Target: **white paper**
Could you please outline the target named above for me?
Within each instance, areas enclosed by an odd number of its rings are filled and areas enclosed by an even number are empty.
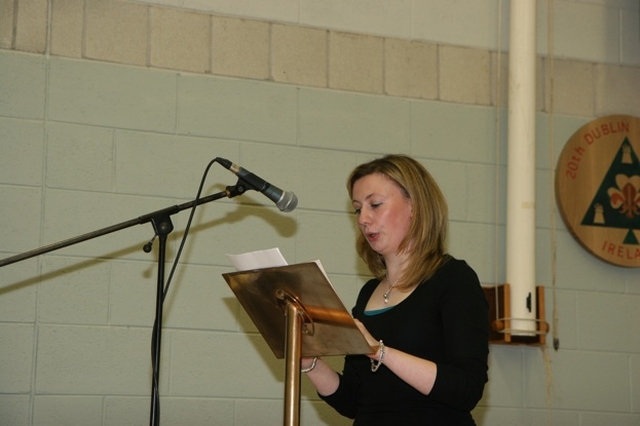
[[[243,271],[273,267],[286,266],[287,262],[278,248],[270,248],[272,249],[261,250],[239,254],[226,254],[230,261],[237,271]]]
[[[239,254],[226,254],[230,261],[237,271],[244,271],[275,267],[284,266],[288,265],[286,260],[278,248],[270,248],[272,249],[261,250]],[[333,286],[320,260],[318,259],[314,261],[332,287]]]

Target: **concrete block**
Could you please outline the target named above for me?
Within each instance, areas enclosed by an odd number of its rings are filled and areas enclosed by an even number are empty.
[[[28,395],[9,395],[5,394],[0,401],[0,423],[9,425],[20,426],[30,426],[30,413],[31,411],[29,397]]]
[[[547,94],[547,82],[549,77],[545,73],[545,69],[542,58],[538,57],[536,60],[536,100],[536,111],[541,111],[545,109],[545,97]]]
[[[416,157],[427,169],[436,181],[444,195],[448,205],[449,215],[449,219],[455,221],[464,221],[473,205],[470,199],[472,195],[469,181],[466,163],[434,160],[424,160]],[[488,194],[482,193],[483,197]]]
[[[284,398],[279,399],[275,398],[279,395],[274,394],[272,399],[251,399],[237,400],[235,410],[234,425],[238,425],[247,426],[261,424],[279,424],[283,423],[284,415]],[[302,404],[300,410],[300,423],[303,423]],[[284,397],[284,382],[281,394]]]
[[[0,197],[3,201],[0,205],[0,217],[5,218],[0,229],[0,234],[2,235],[3,251],[16,254],[37,248],[41,243],[40,227],[42,210],[41,190],[38,188],[4,186],[0,188]]]
[[[368,271],[356,253],[354,247],[355,238],[358,231],[354,215],[345,213],[341,214],[311,211],[299,213],[300,228],[297,237],[297,255],[299,259],[304,260],[320,259],[327,273],[338,274],[359,274],[366,275]],[[346,238],[336,239],[335,235],[341,235]]]
[[[223,15],[251,17],[260,20],[276,20],[282,22],[297,22],[298,18],[299,0],[270,0],[266,2],[256,2],[253,0],[240,0],[211,2],[210,0],[159,0],[163,4],[168,4],[176,6],[182,6],[185,8],[211,12]],[[153,0],[153,3],[158,3],[158,0]]]
[[[640,355],[633,354],[630,358],[630,371],[631,389],[630,391],[632,395],[637,395],[637,393],[640,389]],[[632,397],[631,406],[631,412],[636,414],[640,413],[640,401]]]
[[[135,65],[146,66],[148,62],[149,47],[148,38],[148,6],[113,0],[87,0],[85,4],[85,57],[92,59]]]
[[[413,101],[411,111],[411,134],[412,154],[424,158],[466,162],[496,164],[496,108],[427,101]]]
[[[234,408],[236,404],[234,400],[223,398],[219,399],[192,397],[173,397],[169,394],[161,395],[161,423],[179,425],[200,425],[204,424],[227,425],[234,425]],[[104,426],[120,426],[126,424],[144,424],[149,423],[149,406],[150,398],[140,397],[114,397],[110,396],[105,398],[104,409],[105,415]]]
[[[611,352],[610,353],[583,351],[578,354],[574,351],[546,352],[550,357],[553,379],[553,392],[554,398],[548,399],[546,383],[545,362],[542,351],[536,350],[524,351],[524,370],[525,374],[524,383],[524,397],[529,407],[541,409],[564,410],[574,410],[596,412],[621,413],[629,412],[631,405],[630,384],[628,355]],[[593,382],[600,383],[597,387],[592,386]],[[600,366],[607,365],[606,369]],[[590,372],[585,376],[585,371]]]
[[[302,0],[299,6],[300,24],[316,27],[327,28],[355,33],[380,35],[408,39],[412,37],[412,10],[412,2],[408,0],[397,0],[390,2],[383,0],[369,0],[357,2],[345,2],[338,0],[332,0],[321,2]]]
[[[640,19],[638,19],[638,10],[633,11],[631,6],[630,10],[625,9],[621,9],[620,14],[620,64],[624,66],[640,66],[640,43],[637,42],[640,38]],[[629,6],[633,5],[629,2]]]
[[[352,309],[355,305],[359,291],[366,281],[372,277],[371,273],[367,271],[365,276],[359,277],[349,275],[335,274],[330,274],[329,279],[342,303],[350,314]],[[356,235],[354,234],[351,252],[345,252],[344,255],[349,256],[356,252],[355,249],[355,241]],[[359,271],[364,271],[365,267],[363,263],[357,267]],[[322,255],[318,257],[321,261],[324,255]]]
[[[237,158],[238,144],[234,142],[193,137],[158,134],[154,132],[141,132],[117,131],[115,139],[115,183],[117,192],[127,194],[164,196],[182,199],[194,199],[207,165],[218,156],[225,158]],[[212,171],[217,172],[222,167],[216,164]],[[171,175],[171,179],[164,178]],[[210,194],[205,192],[202,196]]]
[[[272,24],[271,51],[272,76],[274,81],[316,87],[326,87],[328,83],[327,78],[328,57],[327,50],[327,31],[290,25]]]
[[[439,53],[440,100],[459,103],[482,105],[491,105],[490,54],[488,50],[473,49],[464,47],[448,46],[439,46]]]
[[[504,228],[501,227],[496,230],[495,224],[470,223],[451,221],[449,225],[448,248],[450,253],[455,257],[465,260],[476,272],[482,282],[503,282],[504,278],[496,275],[503,275],[501,270],[496,271],[494,264],[504,258],[505,252],[504,246],[500,243],[504,240]]]
[[[48,2],[36,0],[23,0],[18,3],[15,37],[15,47],[17,50],[37,53],[45,53],[47,46],[48,3]]]
[[[113,159],[114,147],[114,130],[100,127],[70,125],[52,122],[47,127],[47,160],[46,179],[48,187],[84,190],[105,191],[112,191],[114,183],[114,163]]]
[[[285,191],[293,191],[299,199],[298,209],[346,212],[351,213],[352,209],[345,184],[347,177],[356,164],[354,155],[348,153],[306,148],[293,148],[285,146],[277,146],[261,144],[242,144],[242,162],[253,171],[274,185]],[[268,199],[252,197],[257,202],[269,203]],[[298,179],[303,175],[305,179]]]
[[[330,31],[329,36],[329,87],[335,89],[378,94],[383,93],[383,79],[384,53],[383,38],[358,34]]]
[[[550,289],[555,282],[553,276],[555,273],[554,269],[555,255],[551,241],[555,238],[555,230],[551,231],[548,227],[544,228],[538,224],[538,228],[535,234],[535,250],[536,262],[534,271],[536,284],[545,287],[545,297],[547,301],[546,308],[547,306],[547,321],[552,328],[552,319],[548,314],[550,306],[554,306],[555,302],[549,299],[549,293],[551,293],[551,297],[554,297],[554,291],[557,295],[557,290]],[[539,218],[540,214],[538,214],[537,222],[540,222]],[[545,212],[540,212],[548,214],[548,210]],[[561,220],[559,214],[557,219]],[[546,342],[550,342],[549,337]]]
[[[576,411],[560,411],[556,410],[554,411],[546,409],[529,409],[520,411],[526,418],[530,419],[532,425],[544,424],[548,423],[556,425],[571,426],[583,426],[584,418],[584,412]],[[610,423],[606,422],[594,424],[590,426],[595,426],[598,424],[608,424]],[[620,424],[616,422],[612,422],[611,424]],[[492,421],[491,424],[495,424]]]
[[[125,424],[137,424],[141,425],[150,423],[150,411],[151,393],[147,396],[107,396],[103,398],[104,414],[104,419],[102,424],[105,426],[117,426]],[[161,394],[161,424],[165,421],[165,405],[170,397]],[[168,415],[172,414],[166,413]]]
[[[40,326],[37,352],[38,370],[37,392],[51,394],[81,394],[85,396],[111,394],[138,395],[148,395],[150,386],[150,362],[151,328],[74,326],[62,325]],[[171,361],[168,351],[163,351],[166,361]],[[167,383],[161,376],[162,387]]]
[[[344,151],[359,151],[373,153],[410,152],[410,103],[404,99],[343,92],[309,89],[301,89],[299,96],[299,142],[301,146]]]
[[[43,125],[39,122],[0,117],[0,144],[2,148],[2,156],[0,156],[0,181],[6,184],[14,184],[36,186],[42,185],[43,179],[44,137]]]
[[[176,204],[174,200],[146,197],[118,195],[107,193],[49,189],[45,195],[44,200],[46,214],[43,219],[43,231],[42,244],[49,244],[75,237],[126,224],[136,225],[122,228],[117,232],[113,232],[67,247],[56,252],[57,255],[71,255],[85,257],[131,258],[147,260],[150,255],[142,252],[141,247],[149,241],[154,234],[151,223],[146,223],[143,227],[138,220],[141,216]]]
[[[509,101],[509,53],[505,52],[499,53],[492,51],[490,55],[491,68],[490,75],[491,104],[503,108],[507,108]],[[547,110],[545,107],[545,96],[548,96],[548,91],[550,86],[549,82],[551,77],[549,68],[545,68],[543,59],[539,55],[536,61],[535,91],[536,101],[536,111],[542,111]]]
[[[556,279],[559,288],[583,291],[592,291],[621,292],[625,289],[626,276],[625,269],[621,268],[602,268],[603,264],[591,254],[582,247],[578,241],[572,237],[569,233],[564,231],[556,233],[557,245],[556,251],[557,255],[557,263],[565,266],[558,269]],[[564,224],[558,223],[559,227]]]
[[[9,49],[13,47],[14,21],[14,0],[0,0],[0,48],[5,49]]]
[[[213,39],[212,70],[213,74],[250,78],[264,80],[270,77],[269,68],[270,25],[266,22],[252,21],[220,16],[213,16]]]
[[[52,54],[68,57],[78,58],[82,57],[83,41],[84,5],[84,0],[66,0],[64,1],[56,1],[51,3],[50,48]]]
[[[77,324],[107,324],[109,312],[109,298],[110,266],[108,262],[93,260],[81,262],[74,258],[70,259],[50,256],[45,256],[42,261],[43,265],[42,271],[46,278],[46,284],[41,287],[38,292],[38,319],[40,323]]]
[[[545,231],[552,227],[550,213],[554,215],[554,220],[563,221],[555,206],[556,200],[549,191],[555,184],[555,175],[552,171],[546,170],[537,170],[535,178],[535,207],[536,225]],[[506,194],[506,186],[505,186],[503,194]]]
[[[176,103],[176,74],[166,71],[148,70],[101,63],[53,58],[51,62],[49,82],[49,119],[73,123],[142,130],[153,130],[159,132],[175,132]]]
[[[550,307],[555,306],[558,313],[558,321],[555,329],[559,340],[560,350],[578,350],[578,308],[577,303],[578,293],[574,291],[557,290],[554,301],[551,281],[538,280],[545,288],[546,303],[545,306]],[[550,324],[551,330],[547,337],[547,342],[553,343],[553,336],[552,331],[554,330],[553,317],[553,312],[547,308],[547,317],[546,321]]]
[[[640,68],[636,67],[626,67],[602,64],[598,64],[595,68],[595,116],[605,116],[611,114],[626,114],[637,116],[640,109]]]
[[[186,261],[193,263],[211,264],[231,268],[226,253],[236,254],[275,247],[279,247],[285,258],[292,262],[295,258],[296,250],[294,237],[298,229],[297,212],[283,214],[274,206],[256,206],[243,194],[230,202],[218,203],[214,202],[200,207],[200,212],[203,223],[199,224],[197,233],[190,236],[191,250]],[[255,196],[260,197],[261,203],[265,202],[264,196],[256,193]],[[214,276],[212,280],[222,280],[221,276]]]
[[[152,325],[155,317],[155,303],[157,295],[157,259],[153,255],[148,255],[147,261],[110,260],[111,268],[109,302],[109,323],[115,326],[131,326],[148,327]],[[155,249],[157,250],[157,240]]]
[[[284,363],[277,359],[260,334],[207,333],[186,331],[172,331],[171,364],[169,370],[172,394],[178,396],[198,395],[202,397],[251,398],[271,398],[282,393],[282,381],[284,377]],[[242,356],[232,356],[232,354],[242,354]]]
[[[323,401],[318,401],[308,402],[303,400],[301,403],[300,413],[301,417],[301,424],[329,424],[333,426],[347,426],[352,424],[351,420],[341,415]],[[248,426],[251,423],[247,423]]]
[[[497,106],[504,108],[508,107],[509,87],[509,57],[508,52],[500,52],[492,51],[490,53],[491,67],[491,104]],[[545,88],[537,88],[541,90]]]
[[[400,96],[412,98],[433,99],[438,98],[438,67],[437,48],[435,44],[386,38],[385,43],[384,92],[392,96]]]
[[[474,223],[482,223],[495,224],[497,219],[499,224],[506,224],[506,211],[497,204],[498,197],[502,194],[506,194],[506,168],[501,167],[497,174],[495,165],[473,164],[466,164],[464,175],[467,181],[463,184],[467,189],[468,195],[466,207],[466,217],[462,220]],[[449,190],[446,193],[451,193],[454,188],[454,181],[448,183]],[[462,188],[461,184],[458,188]]]
[[[558,160],[566,143],[578,129],[590,121],[590,117],[583,117],[563,115],[556,115],[550,116],[546,114],[538,114],[536,125],[536,167],[548,170],[556,168]],[[554,150],[550,159],[549,150]],[[550,127],[554,133],[550,134]]]
[[[564,58],[585,60],[589,62],[602,62],[616,65],[620,60],[620,24],[619,9],[605,4],[599,4],[580,2],[558,2],[554,7],[554,56]],[[613,35],[610,37],[602,37],[607,34]]]
[[[35,398],[33,418],[34,424],[45,424],[53,426],[61,426],[73,424],[102,424],[102,398],[98,396],[76,396],[40,395]]]
[[[136,0],[137,3],[153,5],[157,6],[161,6],[178,7],[183,5],[184,1],[185,0]]]
[[[204,14],[165,8],[151,8],[150,13],[150,65],[156,67],[204,73],[210,71],[211,41],[211,16]]]
[[[0,392],[3,394],[17,394],[30,392],[33,378],[33,354],[34,334],[35,332],[33,324],[17,324],[5,323],[0,325],[0,354],[3,361],[0,365],[0,376],[3,378],[0,384]]]
[[[34,323],[36,320],[36,296],[40,279],[38,272],[38,260],[32,258],[3,267],[3,273],[0,279],[0,293],[2,296],[0,299],[0,321],[11,322]],[[11,255],[8,253],[3,253],[0,258],[4,260]]]
[[[242,309],[232,291],[222,276],[222,273],[229,272],[229,268],[191,265],[174,279],[166,298],[165,307],[165,323],[167,327],[184,329],[224,331],[235,332],[239,330],[237,312]]]
[[[520,348],[509,346],[494,345],[490,349],[488,363],[489,363],[490,379],[485,388],[484,393],[479,405],[483,407],[490,407],[492,412],[495,406],[506,408],[521,408],[524,403],[522,371],[523,361]],[[508,423],[500,423],[506,426]],[[514,424],[524,424],[522,423],[511,423]]]
[[[179,81],[178,104],[178,133],[184,134],[295,145],[297,134],[296,130],[298,109],[297,91],[296,87],[262,82],[199,76],[180,76]]]
[[[614,424],[618,426],[632,426],[637,425],[640,420],[640,415],[636,414],[616,413],[598,413],[588,412],[580,415],[580,426],[596,426],[606,424]]]
[[[11,78],[0,79],[0,115],[7,117],[15,117],[33,119],[43,119],[45,109],[45,90],[46,72],[45,57],[4,51],[0,55],[0,75],[11,76]]]
[[[578,295],[577,300],[577,341],[579,349],[604,352],[635,353],[640,352],[640,339],[629,325],[638,323],[640,319],[640,313],[637,308],[637,304],[640,300],[640,296],[622,293],[618,294],[587,293]],[[612,315],[613,311],[617,315]]]
[[[530,424],[531,410],[512,408],[478,406],[472,411],[472,415],[476,423],[485,424],[490,424],[494,426],[526,425]],[[578,426],[578,424],[567,423],[566,426]]]
[[[594,65],[590,63],[558,59],[553,60],[553,83],[546,81],[545,96],[545,110],[558,114],[574,115],[581,116],[590,117],[594,116],[595,106],[595,95],[594,91],[595,87]],[[551,73],[551,65],[549,59],[544,59],[545,71]]]
[[[234,421],[237,401],[225,398],[218,399],[193,397],[179,398],[170,397],[163,400],[162,405],[162,422],[167,424],[200,425],[210,424],[221,425],[237,425]]]
[[[473,47],[485,50],[495,50],[499,39],[498,35],[500,31],[498,2],[488,0],[457,3],[443,1],[431,2],[426,1],[414,2],[411,13],[412,19],[412,39],[423,40],[457,46],[464,46]],[[508,4],[503,4],[502,19],[502,34],[508,34]],[[508,43],[508,40],[502,42]]]

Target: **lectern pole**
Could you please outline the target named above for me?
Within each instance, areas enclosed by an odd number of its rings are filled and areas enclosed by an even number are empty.
[[[376,351],[369,344],[351,316],[345,308],[319,264],[312,262],[302,264],[290,265],[222,274],[225,279],[277,358],[285,358],[285,395],[284,426],[298,426],[300,421],[300,375],[301,357],[359,354],[368,354]]]
[[[300,418],[300,364],[302,341],[301,335],[302,331],[302,317],[296,306],[292,302],[287,302],[285,311],[286,321],[286,352],[285,401],[284,426],[298,426]]]

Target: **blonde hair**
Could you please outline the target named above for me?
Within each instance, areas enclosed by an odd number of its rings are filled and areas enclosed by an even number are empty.
[[[350,198],[353,199],[353,187],[356,181],[363,177],[373,174],[381,174],[386,176],[398,186],[405,197],[411,201],[413,214],[410,229],[398,249],[399,253],[408,249],[408,264],[403,275],[397,282],[397,289],[408,289],[430,278],[446,259],[446,241],[448,222],[448,211],[446,201],[435,180],[422,164],[407,155],[388,155],[360,165],[353,170],[347,181],[347,187]],[[356,239],[356,250],[376,278],[383,279],[386,273],[386,267],[383,257],[372,249],[363,234],[359,233]]]

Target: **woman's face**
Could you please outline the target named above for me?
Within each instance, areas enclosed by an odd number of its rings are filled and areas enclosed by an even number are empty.
[[[358,226],[374,251],[386,258],[398,254],[398,248],[410,229],[412,214],[411,200],[405,197],[399,186],[384,174],[376,173],[359,178],[354,184],[352,190],[352,204],[356,213]]]

